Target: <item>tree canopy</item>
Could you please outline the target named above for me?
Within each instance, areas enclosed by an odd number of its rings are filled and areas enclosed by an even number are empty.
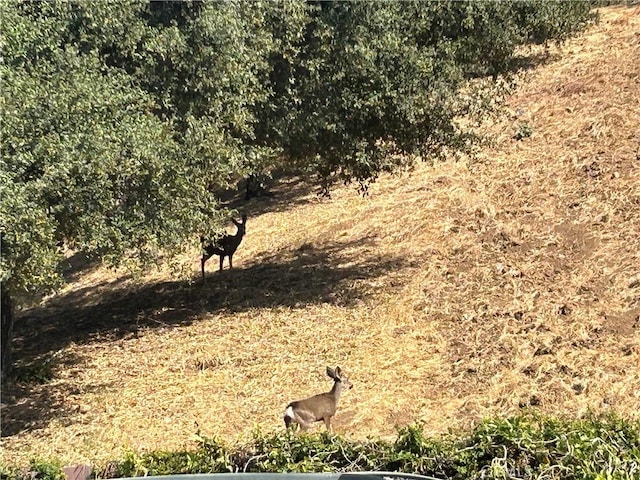
[[[19,304],[37,293],[51,292],[61,284],[62,245],[102,257],[111,264],[126,262],[145,264],[157,260],[159,253],[177,253],[196,241],[199,235],[219,228],[225,216],[211,190],[274,165],[304,170],[327,191],[335,181],[358,182],[363,189],[382,172],[404,167],[417,158],[438,158],[448,151],[467,151],[476,137],[459,119],[478,119],[498,78],[512,67],[516,47],[524,43],[561,40],[583,27],[591,18],[587,2],[324,2],[289,0],[278,2],[140,2],[136,0],[113,0],[106,2],[8,0],[0,4],[2,26],[1,101],[2,106],[0,183],[2,201],[0,206],[3,376],[9,361],[13,301]]]

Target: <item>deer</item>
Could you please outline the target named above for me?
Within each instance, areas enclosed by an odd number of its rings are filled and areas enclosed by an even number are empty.
[[[284,414],[284,422],[287,430],[293,425],[297,425],[301,431],[307,430],[313,422],[324,421],[327,431],[331,431],[331,420],[336,413],[338,402],[343,391],[351,389],[353,385],[343,373],[339,366],[334,369],[327,367],[326,374],[335,381],[330,391],[289,403]]]
[[[237,229],[236,235],[231,235],[227,234],[213,242],[209,242],[202,236],[201,241],[203,247],[203,251],[201,261],[201,265],[203,284],[205,283],[205,264],[208,259],[214,255],[220,256],[219,263],[219,271],[223,270],[224,257],[227,256],[229,259],[229,268],[233,269],[232,260],[233,256],[241,242],[246,230],[247,215],[243,213],[241,222],[236,221],[234,218],[231,219]]]

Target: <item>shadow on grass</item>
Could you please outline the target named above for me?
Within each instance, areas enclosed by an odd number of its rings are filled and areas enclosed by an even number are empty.
[[[509,72],[513,74],[517,73],[519,71],[526,71],[531,70],[558,60],[562,57],[561,56],[546,49],[540,52],[514,56],[509,67]]]
[[[244,198],[244,193],[240,190],[236,189],[232,189],[219,193],[220,200],[223,206],[240,211],[246,211],[250,216],[255,217],[259,216],[265,213],[276,212],[284,212],[298,206],[307,204],[320,198],[317,194],[317,187],[298,176],[284,175],[277,175],[270,183],[267,195],[254,197],[248,200]]]
[[[72,255],[64,259],[61,266],[65,281],[69,283],[77,281],[80,277],[88,272],[88,271],[100,268],[101,264],[99,257],[91,257],[82,252],[77,252]]]
[[[239,312],[256,308],[290,307],[303,308],[307,305],[323,303],[346,306],[372,295],[381,287],[375,278],[405,267],[404,260],[397,258],[384,258],[361,254],[374,242],[372,238],[365,237],[352,241],[318,245],[306,244],[298,249],[262,257],[246,267],[208,273],[206,285],[202,285],[199,278],[193,283],[186,281],[164,281],[155,283],[137,284],[126,279],[80,289],[58,296],[47,305],[22,312],[18,315],[14,347],[15,359],[38,370],[38,361],[46,362],[72,343],[82,344],[106,342],[122,338],[134,338],[145,330],[191,324],[211,312]],[[16,384],[2,390],[3,414],[2,436],[14,435],[26,428],[40,428],[54,418],[61,419],[74,414],[65,410],[65,397],[74,393],[65,391],[55,382],[40,384]],[[70,359],[71,364],[82,363],[80,359]]]
[[[72,384],[54,385],[49,384],[53,377],[56,368],[63,367],[71,370],[83,359],[66,352],[64,356],[56,354],[46,354],[27,360],[18,361],[14,369],[18,380],[2,387],[2,437],[9,437],[25,431],[42,429],[54,418],[62,425],[68,425],[74,422],[77,415],[83,413],[78,406],[69,407],[68,397],[104,390],[112,387],[106,384],[95,384],[88,388],[84,387],[82,392]]]

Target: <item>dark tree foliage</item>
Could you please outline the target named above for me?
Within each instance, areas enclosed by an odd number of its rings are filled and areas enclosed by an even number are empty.
[[[281,148],[288,160],[318,177],[326,193],[335,181],[358,182],[363,189],[381,173],[410,165],[415,158],[436,159],[451,151],[468,151],[477,139],[468,126],[484,115],[497,86],[496,79],[513,68],[515,48],[524,43],[561,40],[583,27],[591,17],[587,2],[308,2],[307,17],[301,33],[287,38],[287,50],[280,50],[271,56],[270,89],[274,94],[258,106],[256,132],[259,139]],[[461,127],[460,118],[465,118],[467,127]]]

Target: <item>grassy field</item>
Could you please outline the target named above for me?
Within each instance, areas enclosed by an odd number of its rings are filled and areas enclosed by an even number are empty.
[[[636,419],[640,404],[640,13],[639,6],[602,9],[602,21],[582,36],[550,51],[548,60],[525,73],[504,114],[484,125],[496,141],[475,159],[419,166],[411,173],[381,178],[363,198],[351,187],[337,189],[330,200],[322,199],[296,179],[282,180],[274,189],[275,197],[242,203],[249,216],[245,238],[234,259],[234,270],[218,273],[215,258],[210,262],[207,286],[200,285],[198,252],[190,256],[192,282],[157,271],[139,280],[72,257],[67,288],[41,305],[20,312],[15,354],[22,372],[53,378],[42,384],[14,385],[2,391],[2,463],[24,466],[31,457],[98,463],[119,457],[127,450],[173,449],[189,444],[196,430],[234,442],[255,432],[282,429],[282,412],[289,401],[330,388],[324,367],[341,365],[355,387],[344,395],[334,428],[349,438],[394,437],[397,427],[420,421],[429,435],[471,426],[485,416],[508,416],[530,407],[545,414],[574,416],[611,410]]]

